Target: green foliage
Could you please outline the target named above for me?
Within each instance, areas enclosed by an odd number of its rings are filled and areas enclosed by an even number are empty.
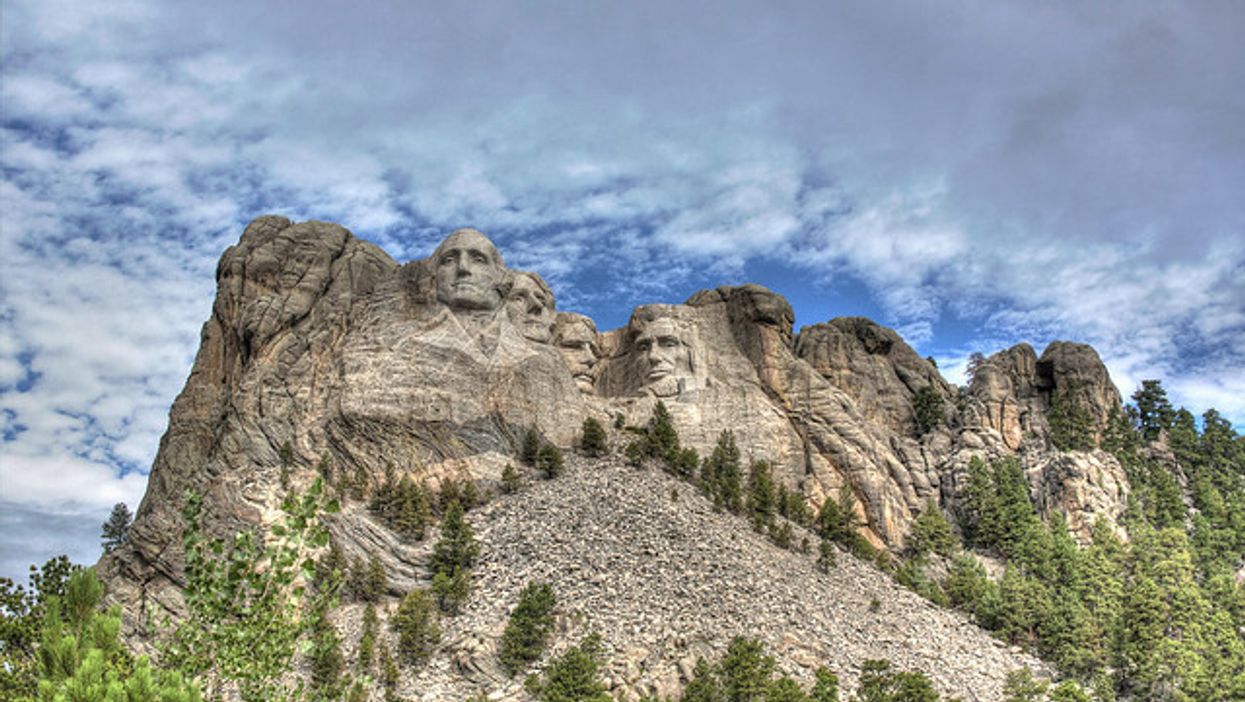
[[[907,538],[907,550],[915,557],[922,557],[932,552],[944,557],[951,557],[956,547],[956,542],[949,523],[941,510],[934,501],[930,499],[925,510],[914,520]]]
[[[543,443],[538,451],[535,461],[536,468],[543,474],[546,479],[554,479],[564,471],[564,459],[560,450],[552,444],[548,443]]]
[[[310,665],[311,679],[311,688],[315,698],[329,700],[339,698],[344,691],[346,681],[342,674],[344,663],[339,635],[325,613],[321,611],[315,618],[310,637],[311,644],[308,657]]]
[[[507,464],[502,472],[500,482],[500,489],[503,494],[512,494],[518,491],[522,485],[522,479],[520,475],[513,465]]]
[[[600,422],[595,417],[588,417],[583,421],[581,429],[580,450],[586,455],[592,457],[599,457],[605,455],[608,450],[606,433]]]
[[[336,593],[322,591],[305,611],[304,579],[313,577],[317,565],[311,553],[328,545],[328,533],[321,515],[338,511],[338,504],[324,495],[322,481],[316,480],[305,495],[292,495],[283,502],[284,519],[272,527],[264,544],[253,531],[237,533],[229,543],[205,536],[203,502],[197,494],[188,491],[185,499],[183,545],[187,583],[183,593],[188,612],[166,644],[162,662],[203,681],[205,696],[212,700],[228,685],[235,685],[244,702],[294,699],[301,693],[301,684],[282,680],[282,674],[290,669],[297,640],[307,634],[316,617],[304,614],[322,610]]]
[[[823,666],[818,668],[815,672],[815,682],[809,693],[809,702],[839,702],[839,677]]]
[[[913,400],[913,406],[917,432],[917,436],[923,436],[944,423],[943,399],[934,386],[928,385],[916,391]]]
[[[38,671],[38,699],[42,702],[114,702],[199,702],[202,698],[199,684],[185,678],[178,670],[155,670],[144,656],[134,661],[119,642],[120,614],[116,608],[106,613],[99,610],[104,588],[92,570],[77,570],[70,576],[63,594],[49,597],[42,612],[40,638],[37,649]]]
[[[874,556],[872,548],[858,530],[863,524],[856,512],[856,497],[849,486],[843,486],[839,491],[838,499],[834,500],[828,497],[824,500],[816,518],[814,526],[823,543],[821,551],[824,556],[832,552],[832,547],[826,545],[837,543],[859,557],[868,558]]]
[[[687,480],[691,480],[695,477],[697,469],[700,463],[700,459],[696,449],[689,447],[684,447],[677,450],[671,455],[667,465],[671,473],[678,477]]]
[[[675,453],[680,449],[679,438],[668,410],[663,401],[657,401],[647,426],[645,434],[646,442],[645,452],[649,457],[668,462],[672,460]]]
[[[408,593],[403,599],[390,621],[390,627],[398,635],[397,654],[400,659],[410,665],[419,665],[427,659],[440,640],[441,633],[432,596],[428,590],[416,589]]]
[[[456,501],[451,503],[442,521],[440,539],[434,547],[430,563],[434,574],[432,590],[442,611],[453,614],[457,613],[470,591],[470,570],[479,556],[479,548],[470,525],[466,522],[462,506]]]
[[[1005,680],[1004,691],[1004,702],[1044,702],[1049,685],[1047,681],[1035,678],[1031,670],[1027,668],[1022,668],[1008,673]]]
[[[905,559],[895,573],[896,581],[930,601],[942,606],[949,604],[948,597],[937,583],[925,573],[925,559],[921,557]]]
[[[741,456],[731,431],[722,431],[712,452],[702,465],[701,483],[715,503],[733,513],[741,513],[743,506]]]
[[[67,556],[61,555],[48,560],[41,568],[31,565],[28,587],[24,587],[7,578],[0,578],[0,698],[9,699],[32,696],[36,693],[37,678],[36,651],[44,619],[44,614],[50,600],[64,595],[67,582],[82,567],[70,563]]]
[[[1087,451],[1094,448],[1094,421],[1087,408],[1075,399],[1072,387],[1052,394],[1048,416],[1052,444],[1058,449],[1064,451]]]
[[[600,654],[600,636],[592,634],[549,664],[546,668],[542,677],[531,684],[530,688],[541,702],[612,702],[599,678]]]
[[[1159,380],[1142,380],[1142,386],[1132,396],[1136,426],[1143,439],[1147,441],[1157,440],[1162,432],[1171,428],[1174,411]]]
[[[894,671],[890,663],[884,660],[868,660],[863,663],[856,695],[858,702],[938,702],[939,696],[933,689],[931,681],[921,672]]]
[[[385,480],[376,492],[370,504],[370,511],[379,517],[385,525],[396,532],[401,540],[408,543],[421,541],[425,538],[427,527],[432,521],[432,509],[430,492],[426,485],[414,482],[409,475],[404,475],[400,481],[395,479],[394,471],[391,466],[387,466]]]
[[[536,466],[537,456],[543,442],[541,437],[534,426],[525,432],[522,442],[519,457],[522,463],[529,466]]]
[[[715,671],[704,658],[698,658],[691,677],[683,693],[681,702],[720,702],[722,698],[722,692]]]
[[[720,682],[724,700],[731,702],[760,702],[771,684],[773,674],[775,670],[775,659],[767,654],[760,640],[736,637],[729,645],[725,655],[717,667],[717,676]]]
[[[366,674],[371,670],[376,657],[376,647],[379,623],[375,605],[370,602],[365,606],[362,629],[358,645],[358,651],[355,666],[360,673]]]
[[[101,536],[104,553],[110,553],[118,547],[128,542],[130,525],[132,521],[132,514],[124,502],[114,504],[107,522],[103,523]]]
[[[531,582],[521,591],[517,605],[511,614],[499,645],[499,659],[504,669],[512,676],[528,664],[536,660],[543,651],[554,624],[553,609],[556,603],[552,587],[547,583]]]
[[[462,569],[457,569],[450,571],[439,571],[435,573],[431,583],[431,589],[442,612],[451,615],[458,614],[470,593],[471,585],[469,571]]]
[[[777,511],[777,494],[769,463],[764,461],[753,461],[749,471],[747,509],[754,528],[760,530],[773,524],[774,518]]]

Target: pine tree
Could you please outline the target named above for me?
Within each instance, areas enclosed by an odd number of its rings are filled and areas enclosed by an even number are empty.
[[[600,637],[593,633],[548,665],[541,679],[532,685],[540,702],[611,702],[611,698],[599,678]]]
[[[560,475],[564,469],[564,460],[561,452],[555,445],[548,443],[544,443],[540,448],[538,452],[535,465],[538,470],[544,475],[546,479],[553,479]]]
[[[808,696],[811,702],[839,702],[839,682],[838,677],[824,666],[818,668],[815,672],[815,682]]]
[[[315,617],[311,635],[310,664],[312,689],[317,692],[320,699],[330,700],[339,697],[343,689],[342,669],[344,665],[344,658],[341,651],[339,636],[324,612],[318,612]]]
[[[440,539],[434,547],[430,563],[433,573],[442,572],[452,575],[455,570],[466,570],[472,568],[479,553],[479,548],[470,525],[466,522],[463,509],[459,503],[455,502],[450,505],[442,522]]]
[[[914,520],[909,533],[906,546],[912,556],[919,558],[933,552],[944,557],[951,557],[956,545],[949,523],[936,503],[932,499],[927,502],[926,509]]]
[[[684,691],[681,702],[722,702],[722,691],[715,672],[706,660],[702,657],[697,659],[692,675]]]
[[[581,430],[580,450],[586,455],[592,457],[604,456],[608,449],[605,430],[599,421],[593,417],[588,417],[583,422]]]
[[[718,666],[718,679],[720,680],[724,699],[733,702],[762,702],[776,667],[774,658],[766,654],[764,647],[759,640],[737,637],[731,641],[725,654]]]
[[[526,465],[531,466],[536,466],[537,455],[542,445],[541,437],[534,426],[527,430],[524,436],[520,452],[520,461]]]
[[[376,647],[379,623],[375,605],[369,601],[364,610],[362,629],[358,645],[358,652],[356,662],[356,668],[362,675],[370,672],[376,657]]]
[[[650,457],[669,462],[680,447],[678,434],[673,425],[672,418],[663,401],[657,401],[647,426],[646,433],[647,446],[646,453]]]
[[[750,468],[748,490],[748,508],[754,527],[759,530],[772,524],[776,513],[776,491],[769,464],[764,461],[754,461]]]
[[[1160,380],[1142,380],[1142,386],[1132,395],[1132,399],[1135,404],[1137,427],[1144,439],[1148,441],[1158,440],[1161,432],[1170,429],[1174,413]]]
[[[436,617],[434,599],[427,590],[417,589],[408,593],[403,599],[389,624],[398,636],[397,654],[402,660],[411,665],[419,665],[430,656],[435,646],[439,643],[441,632]]]
[[[512,676],[528,664],[536,660],[543,651],[554,624],[553,609],[556,603],[552,587],[547,583],[531,582],[521,591],[517,605],[511,613],[499,646],[499,659],[504,669]]]
[[[372,555],[369,560],[363,583],[363,590],[361,594],[361,599],[370,602],[378,601],[388,588],[387,578],[384,566],[377,556]]]
[[[739,513],[743,507],[741,456],[731,431],[722,431],[712,453],[703,464],[701,480],[702,484],[723,508],[733,513]]]
[[[503,494],[512,494],[516,492],[521,488],[522,480],[519,474],[512,465],[507,464],[501,473],[500,489]]]
[[[470,593],[470,573],[464,569],[455,569],[451,571],[437,571],[432,580],[431,589],[436,598],[438,606],[443,613],[457,615]]]
[[[1056,448],[1062,451],[1088,451],[1094,447],[1094,432],[1093,419],[1088,410],[1075,398],[1072,387],[1053,393],[1047,417],[1051,433],[1051,441]]]
[[[942,424],[945,420],[943,412],[943,399],[934,386],[928,385],[916,391],[913,400],[913,405],[917,436],[923,436]]]
[[[105,553],[109,553],[128,542],[130,526],[132,521],[132,515],[125,503],[121,502],[115,504],[108,519],[102,526],[102,546]]]

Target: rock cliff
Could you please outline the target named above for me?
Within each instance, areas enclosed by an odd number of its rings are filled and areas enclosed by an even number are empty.
[[[755,285],[704,290],[683,303],[638,306],[625,328],[600,333],[590,318],[556,310],[554,293],[537,273],[510,270],[487,237],[469,228],[452,233],[430,258],[402,264],[335,224],[262,217],[222,257],[217,273],[217,294],[190,377],[175,404],[128,545],[100,563],[116,599],[131,618],[147,603],[177,609],[181,494],[199,490],[222,532],[272,520],[286,485],[305,485],[321,472],[361,475],[374,487],[388,468],[429,481],[468,478],[489,491],[531,427],[557,445],[569,448],[584,417],[643,424],[659,400],[669,408],[683,443],[707,455],[722,431],[732,430],[744,457],[771,461],[776,478],[814,505],[849,490],[857,497],[867,539],[884,549],[902,546],[908,526],[929,500],[954,511],[969,458],[1020,455],[1039,505],[1068,513],[1071,527],[1083,536],[1097,517],[1118,518],[1126,501],[1127,483],[1116,461],[1103,453],[1061,453],[1050,448],[1046,415],[1056,394],[1085,408],[1100,427],[1119,399],[1104,366],[1089,346],[1056,341],[1040,357],[1026,344],[998,353],[980,366],[966,392],[949,384],[893,331],[862,318],[841,318],[793,332],[793,309],[780,295]],[[416,583],[421,576],[419,554],[397,544],[383,527],[348,512],[335,526],[335,538],[357,553],[381,554],[397,582]],[[941,403],[941,423],[921,435],[916,418],[917,395],[931,392]],[[647,654],[659,658],[672,641],[644,641]],[[802,604],[788,606],[793,622],[811,614]],[[811,601],[838,596],[829,582]],[[830,656],[833,647],[825,641],[808,650]],[[705,646],[722,646],[716,633],[705,633]],[[500,554],[511,537],[500,538],[490,547]],[[599,530],[586,515],[582,530]]]

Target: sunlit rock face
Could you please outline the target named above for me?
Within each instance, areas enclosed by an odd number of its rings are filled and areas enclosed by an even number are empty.
[[[1024,344],[989,358],[966,392],[952,386],[894,332],[862,318],[835,319],[793,333],[794,312],[782,296],[756,285],[701,290],[682,304],[638,305],[625,328],[602,332],[583,314],[556,310],[555,295],[538,273],[509,270],[497,248],[482,231],[463,229],[450,233],[430,257],[401,264],[335,224],[262,217],[221,257],[217,295],[191,375],[175,403],[134,528],[132,544],[102,563],[119,602],[174,600],[167,586],[181,580],[179,503],[186,488],[203,492],[221,530],[272,520],[287,488],[309,484],[322,470],[377,486],[388,467],[419,480],[474,479],[485,491],[495,484],[529,427],[569,450],[585,417],[643,426],[658,401],[667,405],[683,443],[707,455],[723,431],[732,431],[744,459],[770,461],[775,477],[814,507],[846,490],[855,494],[867,537],[880,547],[900,547],[913,518],[931,501],[954,511],[962,492],[964,468],[973,455],[994,459],[1021,450],[1044,508],[1076,510],[1073,528],[1118,515],[1117,466],[1105,454],[1077,464],[1052,460],[1044,441],[1051,393],[1064,390],[1101,419],[1119,400],[1101,363],[1089,346],[1055,343],[1040,358]],[[913,398],[928,387],[942,400],[943,424],[922,436],[915,430]],[[340,529],[336,537],[362,554],[377,542],[364,529]],[[399,551],[386,555],[393,567],[414,573],[415,564]]]

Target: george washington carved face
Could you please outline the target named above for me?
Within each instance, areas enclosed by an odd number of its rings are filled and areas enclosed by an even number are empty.
[[[500,305],[502,285],[505,277],[505,271],[500,254],[489,239],[475,229],[459,229],[448,236],[433,254],[433,266],[435,273],[437,299],[454,310],[494,310]]]

